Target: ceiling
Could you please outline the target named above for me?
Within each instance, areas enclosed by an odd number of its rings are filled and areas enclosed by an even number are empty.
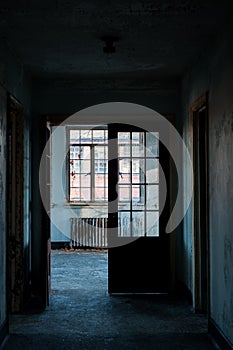
[[[33,76],[46,76],[113,77],[149,77],[178,78],[189,66],[196,59],[199,54],[218,33],[229,12],[231,0],[214,1],[210,0],[146,0],[142,1],[114,0],[103,1],[51,0],[20,0],[16,1],[6,0],[0,0],[0,36],[4,38],[10,47]],[[115,43],[116,52],[112,54],[103,53],[104,42],[100,38],[106,35],[113,35],[119,37],[119,41]]]

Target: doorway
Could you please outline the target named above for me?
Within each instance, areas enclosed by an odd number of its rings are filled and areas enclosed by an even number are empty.
[[[29,229],[30,223],[30,208],[26,204],[30,199],[28,165],[28,148],[25,142],[28,142],[28,133],[24,133],[26,129],[25,124],[24,112],[22,104],[11,95],[9,93],[8,97],[7,120],[7,146],[8,150],[7,165],[7,243],[8,259],[7,263],[8,301],[8,309],[10,313],[22,312],[29,294],[30,274],[31,267],[30,264],[31,253]]]
[[[208,314],[209,306],[209,240],[208,219],[209,215],[208,208],[208,95],[206,94],[199,98],[195,103],[191,105],[191,119],[193,143],[193,157],[194,179],[193,227],[194,237],[194,283],[195,287],[194,294],[194,306],[196,311]]]
[[[63,165],[58,168],[62,177],[61,181],[63,190],[63,201],[66,207],[66,218],[68,218],[68,230],[72,217],[67,217],[68,209],[77,210],[77,219],[85,219],[90,218],[89,214],[83,214],[83,210],[90,210],[90,206],[97,195],[104,199],[101,204],[105,211],[108,222],[107,227],[109,244],[108,257],[108,293],[124,293],[128,294],[141,293],[166,293],[170,292],[171,276],[171,235],[165,233],[165,227],[171,208],[170,190],[171,182],[171,166],[168,152],[159,141],[158,131],[154,130],[149,132],[129,124],[108,124],[104,130],[104,140],[108,131],[108,140],[112,145],[95,145],[94,137],[80,141],[81,134],[85,129],[84,125],[64,125],[64,138],[59,137],[59,146],[63,148]],[[159,184],[160,179],[159,170],[159,163],[166,178],[168,193],[162,212],[160,201]],[[98,168],[97,174],[102,177],[105,184],[94,187],[95,181],[95,175],[93,178],[93,166]],[[104,150],[106,156],[95,160],[95,147],[103,147],[108,148]],[[70,137],[72,131],[78,132],[79,142],[69,142],[67,147],[67,133]],[[59,206],[52,199],[51,204],[51,210]],[[145,153],[150,141],[150,156]],[[84,199],[90,202],[82,208]],[[111,173],[111,177],[106,170],[107,165]],[[114,197],[116,187],[119,195]],[[70,246],[70,236],[66,242]],[[91,129],[95,131],[95,126],[91,125]],[[112,237],[117,244],[112,244]],[[64,225],[64,217],[60,216]],[[117,207],[111,207],[114,202]],[[86,184],[82,189],[81,183]],[[76,170],[72,169],[76,163]],[[84,154],[88,155],[85,160]],[[100,169],[104,174],[99,173]],[[114,138],[116,142],[112,142]]]
[[[90,293],[107,291],[107,198],[108,184],[107,177],[108,173],[107,136],[107,129],[103,127],[83,125],[55,125],[51,122],[50,126],[51,136],[50,148],[51,158],[51,210],[50,214],[51,220],[50,226],[51,234],[51,291],[53,299],[69,291],[80,291],[89,289]]]

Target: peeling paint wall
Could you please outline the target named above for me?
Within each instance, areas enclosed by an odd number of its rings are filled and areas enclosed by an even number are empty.
[[[233,222],[232,218],[233,208],[233,102],[232,94],[233,88],[233,70],[232,29],[227,28],[217,39],[216,44],[212,46],[207,55],[200,58],[196,65],[185,77],[183,81],[183,127],[184,139],[190,149],[190,126],[189,105],[207,91],[209,92],[209,202],[210,266],[210,317],[216,326],[229,342],[233,344],[233,231]],[[192,291],[193,286],[192,265],[192,213],[191,208],[184,221],[183,230],[183,243],[186,248],[182,252],[183,270],[183,280]]]
[[[6,94],[4,90],[0,86],[0,331],[6,320],[7,316],[6,312],[7,308],[6,301]]]
[[[29,124],[28,124],[30,109],[30,85],[21,64],[17,59],[17,57],[10,49],[5,41],[1,40],[0,43],[0,343],[8,327],[5,327],[3,331],[2,327],[7,324],[7,285],[6,283],[7,277],[6,273],[7,269],[6,257],[7,253],[7,228],[6,224],[7,204],[7,134],[7,93],[11,94],[23,104],[25,121],[28,121],[25,125],[25,129],[29,130]],[[28,152],[26,152],[25,163],[24,165],[26,170],[28,170],[29,165]],[[27,187],[29,182],[29,173],[27,171],[24,178],[25,182],[24,187]],[[28,238],[30,234],[30,229],[29,225],[25,224],[25,234]],[[25,221],[26,223],[29,213],[29,207],[28,210],[25,210]],[[28,133],[27,143],[28,145],[29,135]],[[25,143],[25,149],[28,149]],[[29,239],[26,244],[29,245]]]

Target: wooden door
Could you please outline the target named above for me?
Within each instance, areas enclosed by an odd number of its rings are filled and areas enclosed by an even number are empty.
[[[109,128],[109,196],[108,229],[108,243],[109,247],[108,258],[108,287],[109,293],[168,293],[170,283],[170,252],[169,235],[165,233],[165,224],[168,212],[169,197],[161,216],[159,188],[160,184],[159,173],[159,164],[161,165],[169,183],[169,162],[165,148],[159,144],[159,133],[155,131],[150,132],[127,125],[111,124]]]
[[[51,191],[51,151],[50,130],[50,126],[49,122],[43,120],[41,127],[42,131],[42,139],[44,147],[44,152],[41,158],[40,169],[40,188],[44,194],[43,203],[41,200],[41,205],[43,204],[42,212],[41,219],[41,246],[42,244],[41,255],[43,277],[41,289],[42,297],[42,308],[45,308],[49,303],[49,297],[51,289],[51,254],[50,213],[51,199],[50,201]]]
[[[45,239],[46,243],[46,257],[47,255],[46,265],[47,269],[46,270],[46,293],[47,303],[49,306],[49,298],[51,291],[51,226],[50,222],[51,194],[51,136],[51,129],[50,124],[51,123],[47,122],[46,127],[46,139],[48,147],[46,148],[47,152],[46,156],[45,173],[45,178],[46,184],[45,182],[46,190],[46,197],[47,195],[46,202],[48,203],[47,208],[48,209],[46,215],[45,219],[46,235]]]

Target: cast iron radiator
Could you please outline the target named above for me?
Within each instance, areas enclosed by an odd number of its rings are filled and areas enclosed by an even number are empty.
[[[107,218],[70,218],[70,247],[85,247],[102,248],[107,247]]]

